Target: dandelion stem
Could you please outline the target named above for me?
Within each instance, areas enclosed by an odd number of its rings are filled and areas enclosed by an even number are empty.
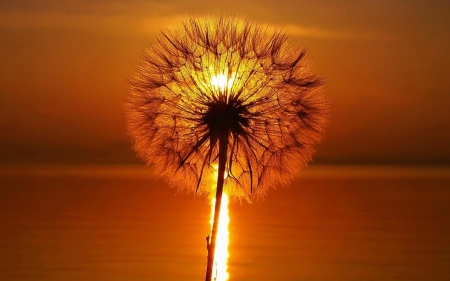
[[[219,222],[219,218],[224,184],[225,172],[227,156],[227,149],[229,140],[228,137],[228,131],[220,134],[219,141],[219,160],[217,180],[216,197],[215,203],[213,225],[211,235],[210,235],[207,247],[208,250],[207,265],[205,281],[211,281],[212,279],[213,268],[215,256],[216,241]]]

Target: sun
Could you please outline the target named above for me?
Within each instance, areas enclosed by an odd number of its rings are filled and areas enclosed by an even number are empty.
[[[229,91],[232,87],[235,79],[235,73],[232,74],[229,78],[226,74],[222,73],[211,77],[211,82],[210,82],[214,89],[219,92],[225,92],[225,90]]]

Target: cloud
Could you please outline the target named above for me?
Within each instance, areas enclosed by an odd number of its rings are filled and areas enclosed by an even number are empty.
[[[355,38],[356,36],[357,35],[350,33],[352,32],[338,32],[319,28],[315,27],[302,27],[294,24],[290,24],[284,27],[288,34],[294,36],[310,37],[317,38],[324,38],[322,39],[331,38],[341,38],[346,39]]]
[[[367,30],[363,31],[359,30],[348,30],[338,31],[334,30],[315,27],[303,27],[292,23],[284,26],[283,27],[289,35],[294,36],[314,38],[325,39],[348,39],[379,40],[383,40],[394,39],[393,35],[383,32],[375,30]]]
[[[41,28],[81,30],[85,30],[123,36],[132,36],[153,35],[166,28],[170,28],[188,18],[190,15],[186,13],[167,12],[157,13],[153,10],[153,13],[135,15],[120,13],[68,13],[61,11],[0,11],[0,27],[7,28]],[[292,36],[326,39],[387,39],[393,37],[388,34],[372,30],[364,31],[353,31],[345,30],[339,31],[316,27],[302,26],[296,23],[291,22],[278,26]],[[266,21],[260,23],[264,25],[270,26],[274,24]],[[164,11],[164,7],[159,7]]]

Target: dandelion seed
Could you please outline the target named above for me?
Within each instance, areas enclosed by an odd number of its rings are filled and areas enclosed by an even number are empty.
[[[219,151],[218,141],[222,133],[229,139],[227,146],[226,184],[230,197],[251,199],[265,194],[269,187],[286,184],[303,167],[310,161],[314,151],[314,147],[321,139],[328,116],[328,104],[321,91],[322,79],[311,72],[305,50],[293,47],[281,30],[271,29],[230,17],[191,19],[174,31],[165,31],[145,53],[131,81],[131,91],[127,104],[128,127],[136,151],[147,163],[154,163],[154,169],[177,187],[201,193],[215,193],[207,176],[214,173],[213,164],[217,164]]]
[[[149,163],[154,163],[155,171],[169,179],[170,183],[180,188],[215,195],[216,199],[213,226],[208,243],[208,260],[206,280],[211,280],[218,220],[223,189],[225,184],[229,197],[250,199],[264,195],[269,187],[285,184],[303,167],[310,161],[316,145],[321,139],[328,116],[328,104],[321,90],[323,80],[310,71],[305,50],[293,47],[281,30],[271,29],[230,17],[199,19],[192,18],[176,30],[164,32],[146,52],[131,80],[131,91],[127,104],[128,128],[137,153]],[[215,173],[214,167],[218,167],[216,188],[212,188],[211,175]]]

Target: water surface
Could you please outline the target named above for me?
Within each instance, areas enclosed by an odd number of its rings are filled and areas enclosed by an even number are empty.
[[[229,271],[231,280],[328,280],[450,280],[450,169],[437,167],[313,167],[305,170],[299,178],[289,186],[270,191],[266,199],[252,204],[236,203],[231,205],[231,231]],[[206,249],[205,238],[208,233],[209,207],[204,198],[179,193],[154,177],[144,167],[4,167],[0,172],[0,280],[59,280],[71,281],[166,280],[203,280],[206,261]]]

